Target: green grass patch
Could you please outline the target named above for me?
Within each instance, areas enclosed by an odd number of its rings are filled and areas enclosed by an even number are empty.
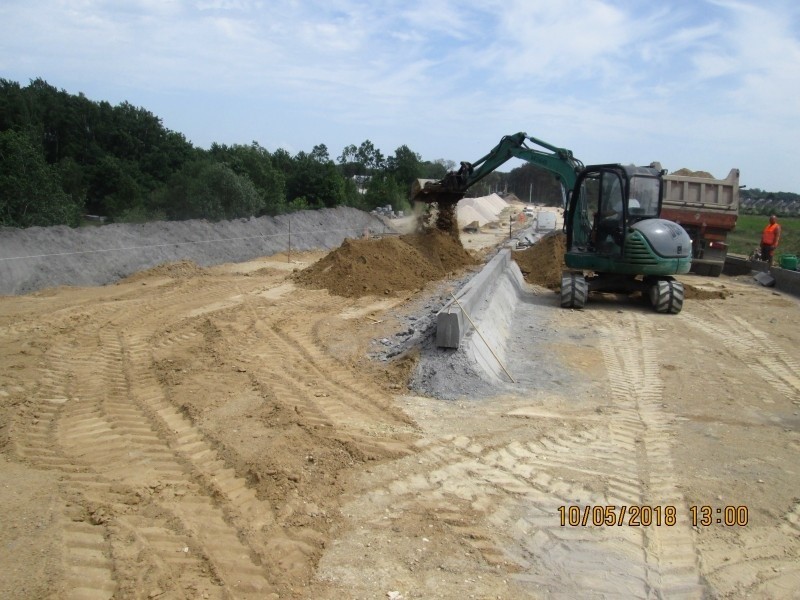
[[[749,255],[755,247],[760,245],[761,233],[763,229],[768,223],[768,217],[763,215],[739,215],[735,230],[728,235],[729,252],[734,254]],[[778,221],[782,230],[780,242],[775,256],[785,253],[800,256],[800,217],[779,217]]]

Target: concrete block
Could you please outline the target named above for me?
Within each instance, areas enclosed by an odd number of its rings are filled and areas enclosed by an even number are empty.
[[[772,277],[769,273],[763,272],[759,272],[753,277],[757,282],[766,287],[771,287],[775,286],[776,281],[774,277]]]

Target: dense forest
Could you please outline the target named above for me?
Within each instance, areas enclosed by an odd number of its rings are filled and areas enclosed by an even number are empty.
[[[194,147],[182,134],[165,129],[158,116],[125,102],[116,106],[59,90],[39,78],[24,87],[16,82],[0,79],[0,225],[18,227],[80,224],[86,215],[98,216],[109,222],[139,222],[163,219],[176,220],[198,218],[213,220],[277,214],[298,210],[347,205],[366,210],[390,204],[396,209],[406,208],[411,181],[416,178],[441,178],[452,165],[444,161],[426,162],[405,145],[386,158],[369,140],[345,147],[335,162],[324,143],[294,156],[281,149],[271,152],[257,144],[227,146],[213,143],[209,150]]]

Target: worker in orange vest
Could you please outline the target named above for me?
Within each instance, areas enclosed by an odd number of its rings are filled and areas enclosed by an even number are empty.
[[[761,261],[767,261],[771,267],[773,259],[774,252],[778,245],[781,233],[781,228],[775,215],[769,216],[769,224],[764,229],[762,233],[761,244]]]

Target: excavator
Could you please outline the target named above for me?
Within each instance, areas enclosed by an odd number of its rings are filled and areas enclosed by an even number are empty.
[[[658,163],[642,166],[612,164],[584,165],[571,152],[520,132],[506,136],[486,155],[473,163],[461,162],[459,170],[450,172],[439,181],[417,180],[412,185],[411,200],[437,206],[436,227],[457,237],[458,231],[455,208],[470,187],[512,158],[518,158],[551,172],[561,184],[565,200],[564,231],[566,235],[565,269],[561,278],[560,305],[565,308],[584,308],[591,292],[642,293],[658,313],[677,314],[682,310],[685,289],[671,276],[690,272],[693,243],[686,231],[674,222],[659,218],[663,196],[663,176],[666,172]]]

